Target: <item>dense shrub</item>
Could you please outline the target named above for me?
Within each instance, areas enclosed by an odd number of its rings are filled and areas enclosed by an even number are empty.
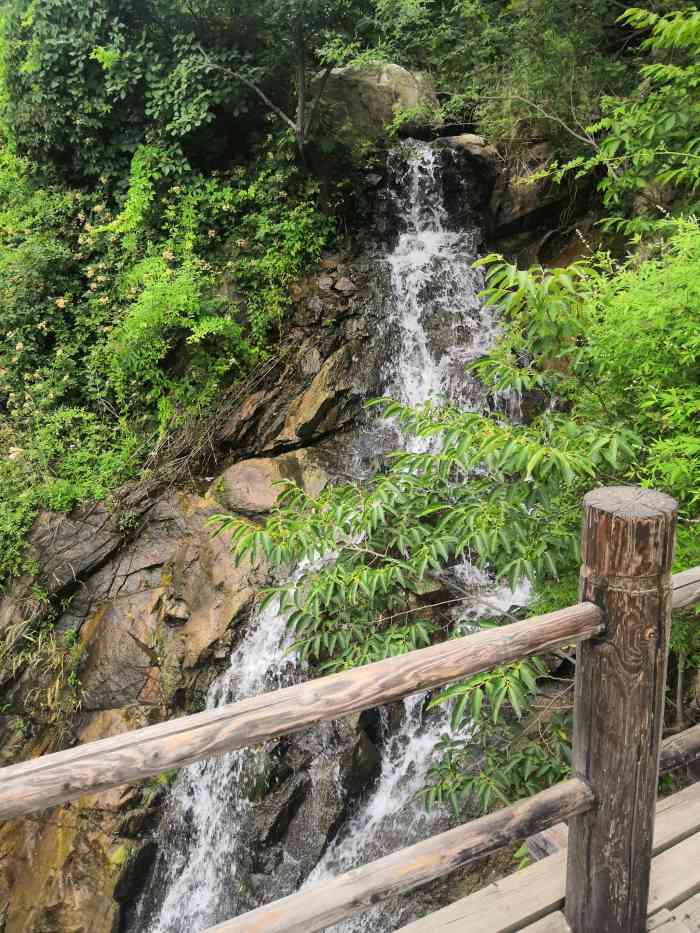
[[[224,386],[241,377],[265,354],[290,303],[289,284],[316,260],[334,232],[334,221],[317,209],[318,185],[297,168],[293,142],[285,136],[252,155],[250,162],[224,174],[168,173],[168,154],[155,146],[139,147],[135,153],[124,199],[116,198],[107,181],[89,191],[35,181],[31,165],[5,149],[0,156],[0,294],[4,325],[0,338],[0,448],[5,459],[0,470],[0,534],[4,555],[0,575],[21,569],[22,539],[38,506],[66,510],[81,502],[103,496],[137,472],[149,445],[183,418],[208,408]]]

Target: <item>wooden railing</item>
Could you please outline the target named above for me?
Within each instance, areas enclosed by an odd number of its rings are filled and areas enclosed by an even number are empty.
[[[700,567],[671,576],[677,504],[666,495],[630,487],[596,490],[586,497],[582,541],[582,601],[576,606],[225,706],[127,733],[0,769],[0,820],[12,818],[292,732],[411,695],[525,657],[577,642],[573,778],[537,795],[211,929],[231,933],[312,933],[400,892],[410,890],[520,838],[570,820],[566,913],[573,933],[634,932],[644,929],[658,773],[700,757],[700,726],[661,744],[670,611],[700,603]]]

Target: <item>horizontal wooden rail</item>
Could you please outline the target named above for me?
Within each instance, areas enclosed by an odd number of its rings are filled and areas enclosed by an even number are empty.
[[[672,608],[675,610],[684,609],[696,604],[700,604],[700,566],[676,574],[672,576]]]
[[[143,778],[205,758],[286,735],[312,725],[397,700],[509,662],[581,640],[593,638],[603,630],[601,609],[591,604],[583,603],[566,609],[453,640],[345,672],[279,690],[233,704],[104,739],[0,769],[0,820],[8,819]]]
[[[313,933],[391,897],[413,889],[528,835],[534,826],[540,831],[559,821],[590,810],[594,802],[593,794],[585,781],[575,778],[557,785],[530,798],[407,848],[330,880],[303,889],[297,893],[209,929],[208,933]]]
[[[537,652],[548,650],[575,640],[590,639],[601,631],[601,611],[588,603],[417,651],[371,665],[187,717],[180,718],[0,769],[0,821],[163,772],[205,758],[296,731],[317,723],[402,698]],[[683,609],[700,602],[700,566],[673,576],[673,609]]]
[[[663,774],[693,762],[700,757],[700,725],[696,725],[664,740],[662,744],[660,758],[660,773]]]

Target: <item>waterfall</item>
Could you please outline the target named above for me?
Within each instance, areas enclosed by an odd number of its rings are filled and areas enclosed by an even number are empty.
[[[482,274],[471,267],[479,246],[477,230],[456,229],[448,213],[441,181],[445,155],[430,145],[409,140],[391,153],[389,192],[398,227],[398,239],[381,261],[390,286],[383,328],[388,349],[381,374],[386,394],[413,406],[438,397],[476,411],[485,405],[485,390],[464,371],[468,363],[484,354],[494,337],[496,322],[477,297],[483,285]],[[265,751],[243,750],[185,768],[176,782],[168,802],[158,859],[129,929],[143,933],[189,933],[238,914],[251,906],[244,873],[256,841],[251,833],[256,781],[269,765]],[[443,812],[425,813],[414,798],[424,782],[446,727],[446,711],[425,712],[425,695],[405,700],[398,725],[382,710],[381,772],[373,788],[355,807],[306,880],[310,885],[433,834],[450,819]],[[207,699],[208,709],[283,686],[302,674],[288,653],[285,620],[275,601],[250,622],[247,633],[232,654],[229,669],[212,684]],[[376,910],[336,926],[337,931],[383,933],[397,927],[401,912]],[[527,598],[526,591],[514,595],[501,588],[489,597],[506,608]],[[383,421],[380,430],[393,435],[393,446],[406,442],[393,426]],[[264,891],[274,899],[279,876],[274,876]],[[480,612],[476,601],[465,614],[465,623]],[[376,423],[363,429],[368,448]],[[332,745],[321,731],[323,750],[332,755]],[[299,580],[309,567],[300,566],[294,576]]]
[[[443,159],[450,154],[423,143],[409,141],[392,152],[390,160],[393,181],[390,192],[400,231],[396,245],[387,258],[391,279],[390,325],[395,335],[393,351],[384,362],[385,393],[413,407],[432,399],[447,399],[463,408],[480,409],[485,399],[484,388],[465,372],[466,365],[483,355],[492,342],[495,331],[495,318],[482,304],[479,294],[483,287],[483,273],[471,265],[477,257],[478,233],[476,229],[453,229],[442,188]]]

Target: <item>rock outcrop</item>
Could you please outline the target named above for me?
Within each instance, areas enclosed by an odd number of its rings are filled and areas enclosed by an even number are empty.
[[[269,512],[276,506],[284,482],[293,482],[313,497],[317,496],[328,483],[329,477],[312,452],[305,448],[270,458],[254,458],[238,462],[224,471],[212,487],[212,494],[223,506],[232,511],[247,515]]]
[[[418,72],[410,72],[398,64],[376,61],[360,67],[351,65],[333,70],[328,77],[323,96],[323,100],[334,121],[341,126],[348,126],[357,131],[372,136],[382,134],[400,111],[411,112],[411,118],[404,128],[408,134],[415,128],[416,120],[427,119],[437,111],[439,105],[433,83],[428,75]]]

